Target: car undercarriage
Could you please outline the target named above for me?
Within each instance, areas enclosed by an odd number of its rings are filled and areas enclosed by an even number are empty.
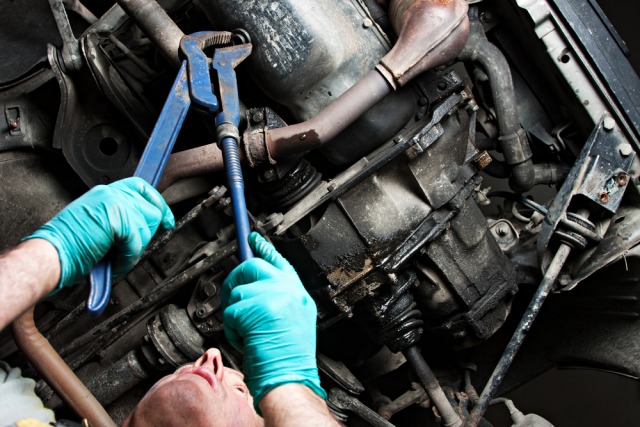
[[[595,2],[572,0],[323,0],[312,1],[120,0],[115,3],[51,0],[47,2],[5,2],[0,91],[5,120],[0,120],[0,226],[3,249],[11,247],[88,188],[132,175],[182,63],[181,37],[201,31],[221,31],[229,36],[225,47],[251,43],[252,54],[236,68],[241,115],[239,140],[250,223],[290,261],[318,306],[318,366],[333,414],[347,426],[490,425],[482,415],[496,398],[557,365],[598,369],[637,379],[640,375],[638,307],[639,205],[640,81],[624,55],[626,47]],[[114,283],[108,307],[98,318],[86,315],[87,286],[63,290],[34,307],[35,323],[21,320],[0,335],[0,358],[20,367],[38,381],[36,391],[46,405],[71,419],[85,416],[63,390],[71,385],[52,380],[52,354],[59,355],[116,423],[121,423],[145,392],[160,376],[200,356],[207,347],[219,347],[227,365],[241,370],[243,357],[224,338],[219,290],[225,277],[239,262],[231,202],[213,116],[194,107],[188,113],[158,188],[176,214],[176,229],[158,234],[132,270]],[[27,337],[36,329],[53,347]],[[549,425],[531,417],[531,425]]]

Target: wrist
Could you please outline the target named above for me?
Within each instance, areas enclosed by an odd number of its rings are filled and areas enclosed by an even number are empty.
[[[15,255],[22,260],[28,260],[28,262],[38,266],[39,276],[35,281],[35,285],[39,285],[37,291],[41,298],[55,290],[60,282],[61,274],[61,262],[58,250],[52,243],[45,239],[35,237],[22,241],[15,249]]]
[[[295,383],[297,384],[287,384],[277,387],[266,394],[260,404],[260,408],[265,420],[265,425],[269,426],[273,425],[284,426],[296,426],[304,425],[310,427],[316,427],[339,426],[336,420],[330,412],[325,401],[316,393],[304,385]]]
[[[55,275],[55,281],[52,286],[49,282],[46,287],[51,289],[44,295],[52,295],[56,293],[70,282],[69,273],[65,274],[63,265],[65,262],[63,260],[66,254],[61,242],[46,223],[30,235],[22,239],[20,245],[15,249],[20,249],[23,245],[30,250],[42,251],[40,256],[45,257],[44,262],[47,263],[38,265],[45,265],[49,268],[53,269],[50,276],[53,279]]]
[[[295,385],[303,387],[313,393],[320,399],[324,401],[327,397],[327,393],[322,387],[317,373],[317,369],[315,368],[306,372],[300,372],[284,373],[280,372],[276,375],[271,376],[267,376],[256,381],[246,380],[252,392],[254,399],[254,405],[257,411],[259,411],[261,401],[270,393],[274,390],[289,385]],[[251,383],[254,383],[253,387]]]

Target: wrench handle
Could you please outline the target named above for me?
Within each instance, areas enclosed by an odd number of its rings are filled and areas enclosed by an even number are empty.
[[[188,88],[187,64],[184,60],[182,65],[169,95],[165,103],[133,176],[140,177],[155,187],[158,185],[191,103]],[[90,292],[87,304],[87,309],[91,315],[100,315],[106,307],[109,301],[112,286],[111,267],[111,257],[107,256],[90,271]]]
[[[248,236],[250,232],[250,227],[244,192],[244,183],[238,151],[238,142],[232,137],[225,137],[220,141],[227,178],[228,185],[230,192],[233,210],[237,242],[241,260],[244,261],[254,257],[248,242]]]

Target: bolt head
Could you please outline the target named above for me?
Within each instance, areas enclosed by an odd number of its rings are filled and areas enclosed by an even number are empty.
[[[621,155],[625,157],[631,155],[633,151],[631,144],[627,143],[622,143],[619,147],[619,151]]]
[[[606,117],[604,120],[603,125],[604,129],[608,131],[610,131],[614,129],[616,125],[616,120],[611,117]]]
[[[365,18],[362,23],[363,28],[370,28],[373,24],[372,20],[368,18]]]
[[[496,228],[496,234],[499,236],[503,237],[508,235],[509,233],[509,227],[505,224],[499,224]]]
[[[607,204],[609,200],[609,195],[608,193],[603,191],[598,194],[598,198],[601,203],[603,204]]]

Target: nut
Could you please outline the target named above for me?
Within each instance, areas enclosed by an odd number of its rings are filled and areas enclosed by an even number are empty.
[[[605,130],[610,131],[614,129],[616,125],[616,120],[609,116],[605,118],[603,122],[603,126]]]
[[[603,204],[607,204],[609,200],[609,194],[606,192],[603,191],[599,193],[598,196],[599,201]]]
[[[621,172],[616,176],[615,180],[617,184],[621,187],[625,186],[628,184],[629,180],[629,176],[628,174],[624,172]]]
[[[620,154],[625,157],[630,155],[633,151],[631,144],[627,143],[622,143],[621,145],[620,143],[619,150]]]

